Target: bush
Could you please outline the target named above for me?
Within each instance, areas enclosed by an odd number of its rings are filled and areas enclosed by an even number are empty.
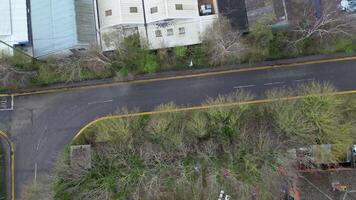
[[[352,53],[356,51],[356,42],[355,42],[356,40],[354,40],[350,38],[339,38],[341,39],[337,39],[335,43],[335,51],[339,51],[348,53]]]
[[[184,46],[173,47],[173,51],[174,57],[173,55],[174,62],[176,66],[178,69],[183,67],[186,68],[186,67],[190,62],[191,61],[188,56],[188,47]]]
[[[192,62],[194,67],[203,67],[210,66],[209,61],[210,58],[209,57],[208,52],[206,48],[206,46],[202,45],[195,45],[189,47],[189,57]]]
[[[157,71],[158,65],[157,61],[156,56],[155,54],[147,53],[146,53],[145,57],[146,56],[143,70],[139,70],[142,71],[144,73],[155,73]]]
[[[187,55],[188,49],[186,46],[176,46],[178,47],[174,47],[173,50],[174,54],[177,59],[185,59]]]
[[[33,83],[37,85],[47,85],[53,83],[59,82],[62,80],[56,75],[58,74],[55,74],[54,70],[51,65],[41,64],[37,64],[38,74],[36,78],[32,80]]]
[[[351,133],[350,124],[348,123],[350,119],[345,120],[343,116],[345,112],[341,108],[346,106],[346,100],[333,96],[320,96],[315,94],[335,92],[335,88],[331,85],[326,83],[324,84],[313,83],[309,85],[301,85],[297,90],[293,91],[291,90],[287,92],[283,90],[270,92],[268,95],[269,98],[276,98],[284,96],[305,95],[310,95],[307,97],[293,101],[279,101],[266,105],[269,113],[274,121],[273,123],[277,132],[297,143],[308,144],[351,144],[354,139]]]
[[[266,15],[258,19],[259,20],[250,27],[250,32],[247,41],[249,45],[248,53],[247,58],[249,62],[263,61],[270,57],[270,52],[271,44],[274,38],[274,35],[272,31],[271,25],[275,18],[274,15]],[[274,48],[279,47],[275,43]],[[275,51],[277,50],[272,48],[274,52]]]

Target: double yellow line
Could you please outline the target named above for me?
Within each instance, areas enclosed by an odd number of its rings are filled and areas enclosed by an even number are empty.
[[[319,60],[310,61],[294,63],[286,64],[269,65],[265,66],[249,67],[237,69],[221,70],[209,72],[196,73],[184,75],[171,76],[155,78],[136,80],[119,81],[111,83],[95,85],[90,85],[74,87],[63,88],[49,89],[40,90],[28,92],[21,92],[9,94],[0,94],[0,96],[20,96],[40,94],[62,92],[75,90],[100,88],[114,86],[118,85],[131,83],[135,84],[140,83],[146,83],[162,81],[174,80],[190,78],[203,77],[217,75],[227,74],[232,73],[247,72],[265,70],[294,67],[308,65],[335,62],[345,61],[356,60],[356,56],[348,56],[350,57],[335,58]]]
[[[9,147],[10,152],[10,176],[11,182],[10,184],[11,200],[13,200],[15,199],[15,195],[14,172],[14,145],[12,141],[10,139],[6,133],[0,130],[0,137],[5,139],[5,140]]]

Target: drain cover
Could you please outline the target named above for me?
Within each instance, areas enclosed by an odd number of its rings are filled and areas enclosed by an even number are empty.
[[[5,96],[7,97],[0,97],[0,111],[7,110],[13,110],[13,97],[9,96]]]

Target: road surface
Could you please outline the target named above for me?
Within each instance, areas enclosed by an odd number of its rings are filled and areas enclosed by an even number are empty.
[[[352,60],[332,62],[264,70],[241,72],[236,72],[171,80],[165,80],[141,83],[128,83],[91,88],[79,89],[64,92],[18,96],[14,97],[13,111],[0,111],[0,128],[10,133],[15,146],[15,188],[17,200],[24,184],[33,182],[35,178],[48,173],[54,166],[57,156],[70,141],[79,129],[96,118],[110,114],[123,107],[131,109],[136,108],[140,111],[148,111],[161,104],[172,102],[184,106],[200,105],[206,98],[230,93],[239,88],[244,88],[255,93],[261,97],[264,91],[276,87],[289,86],[312,81],[327,81],[332,83],[340,90],[356,90],[356,59]]]

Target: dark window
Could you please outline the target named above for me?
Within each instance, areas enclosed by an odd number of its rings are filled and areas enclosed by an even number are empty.
[[[112,10],[110,9],[111,10],[106,10],[105,12],[105,16],[111,16],[112,14]]]
[[[177,10],[183,10],[183,4],[175,4],[176,11]]]
[[[162,37],[162,33],[161,30],[156,30],[155,33],[156,37]]]
[[[159,12],[158,11],[158,7],[157,6],[155,7],[150,8],[151,14]]]
[[[167,29],[167,36],[173,36],[173,29]]]
[[[185,33],[185,28],[184,27],[180,27],[179,29],[179,33],[180,35],[184,35]]]
[[[130,7],[130,13],[137,13],[138,11],[137,7]]]

